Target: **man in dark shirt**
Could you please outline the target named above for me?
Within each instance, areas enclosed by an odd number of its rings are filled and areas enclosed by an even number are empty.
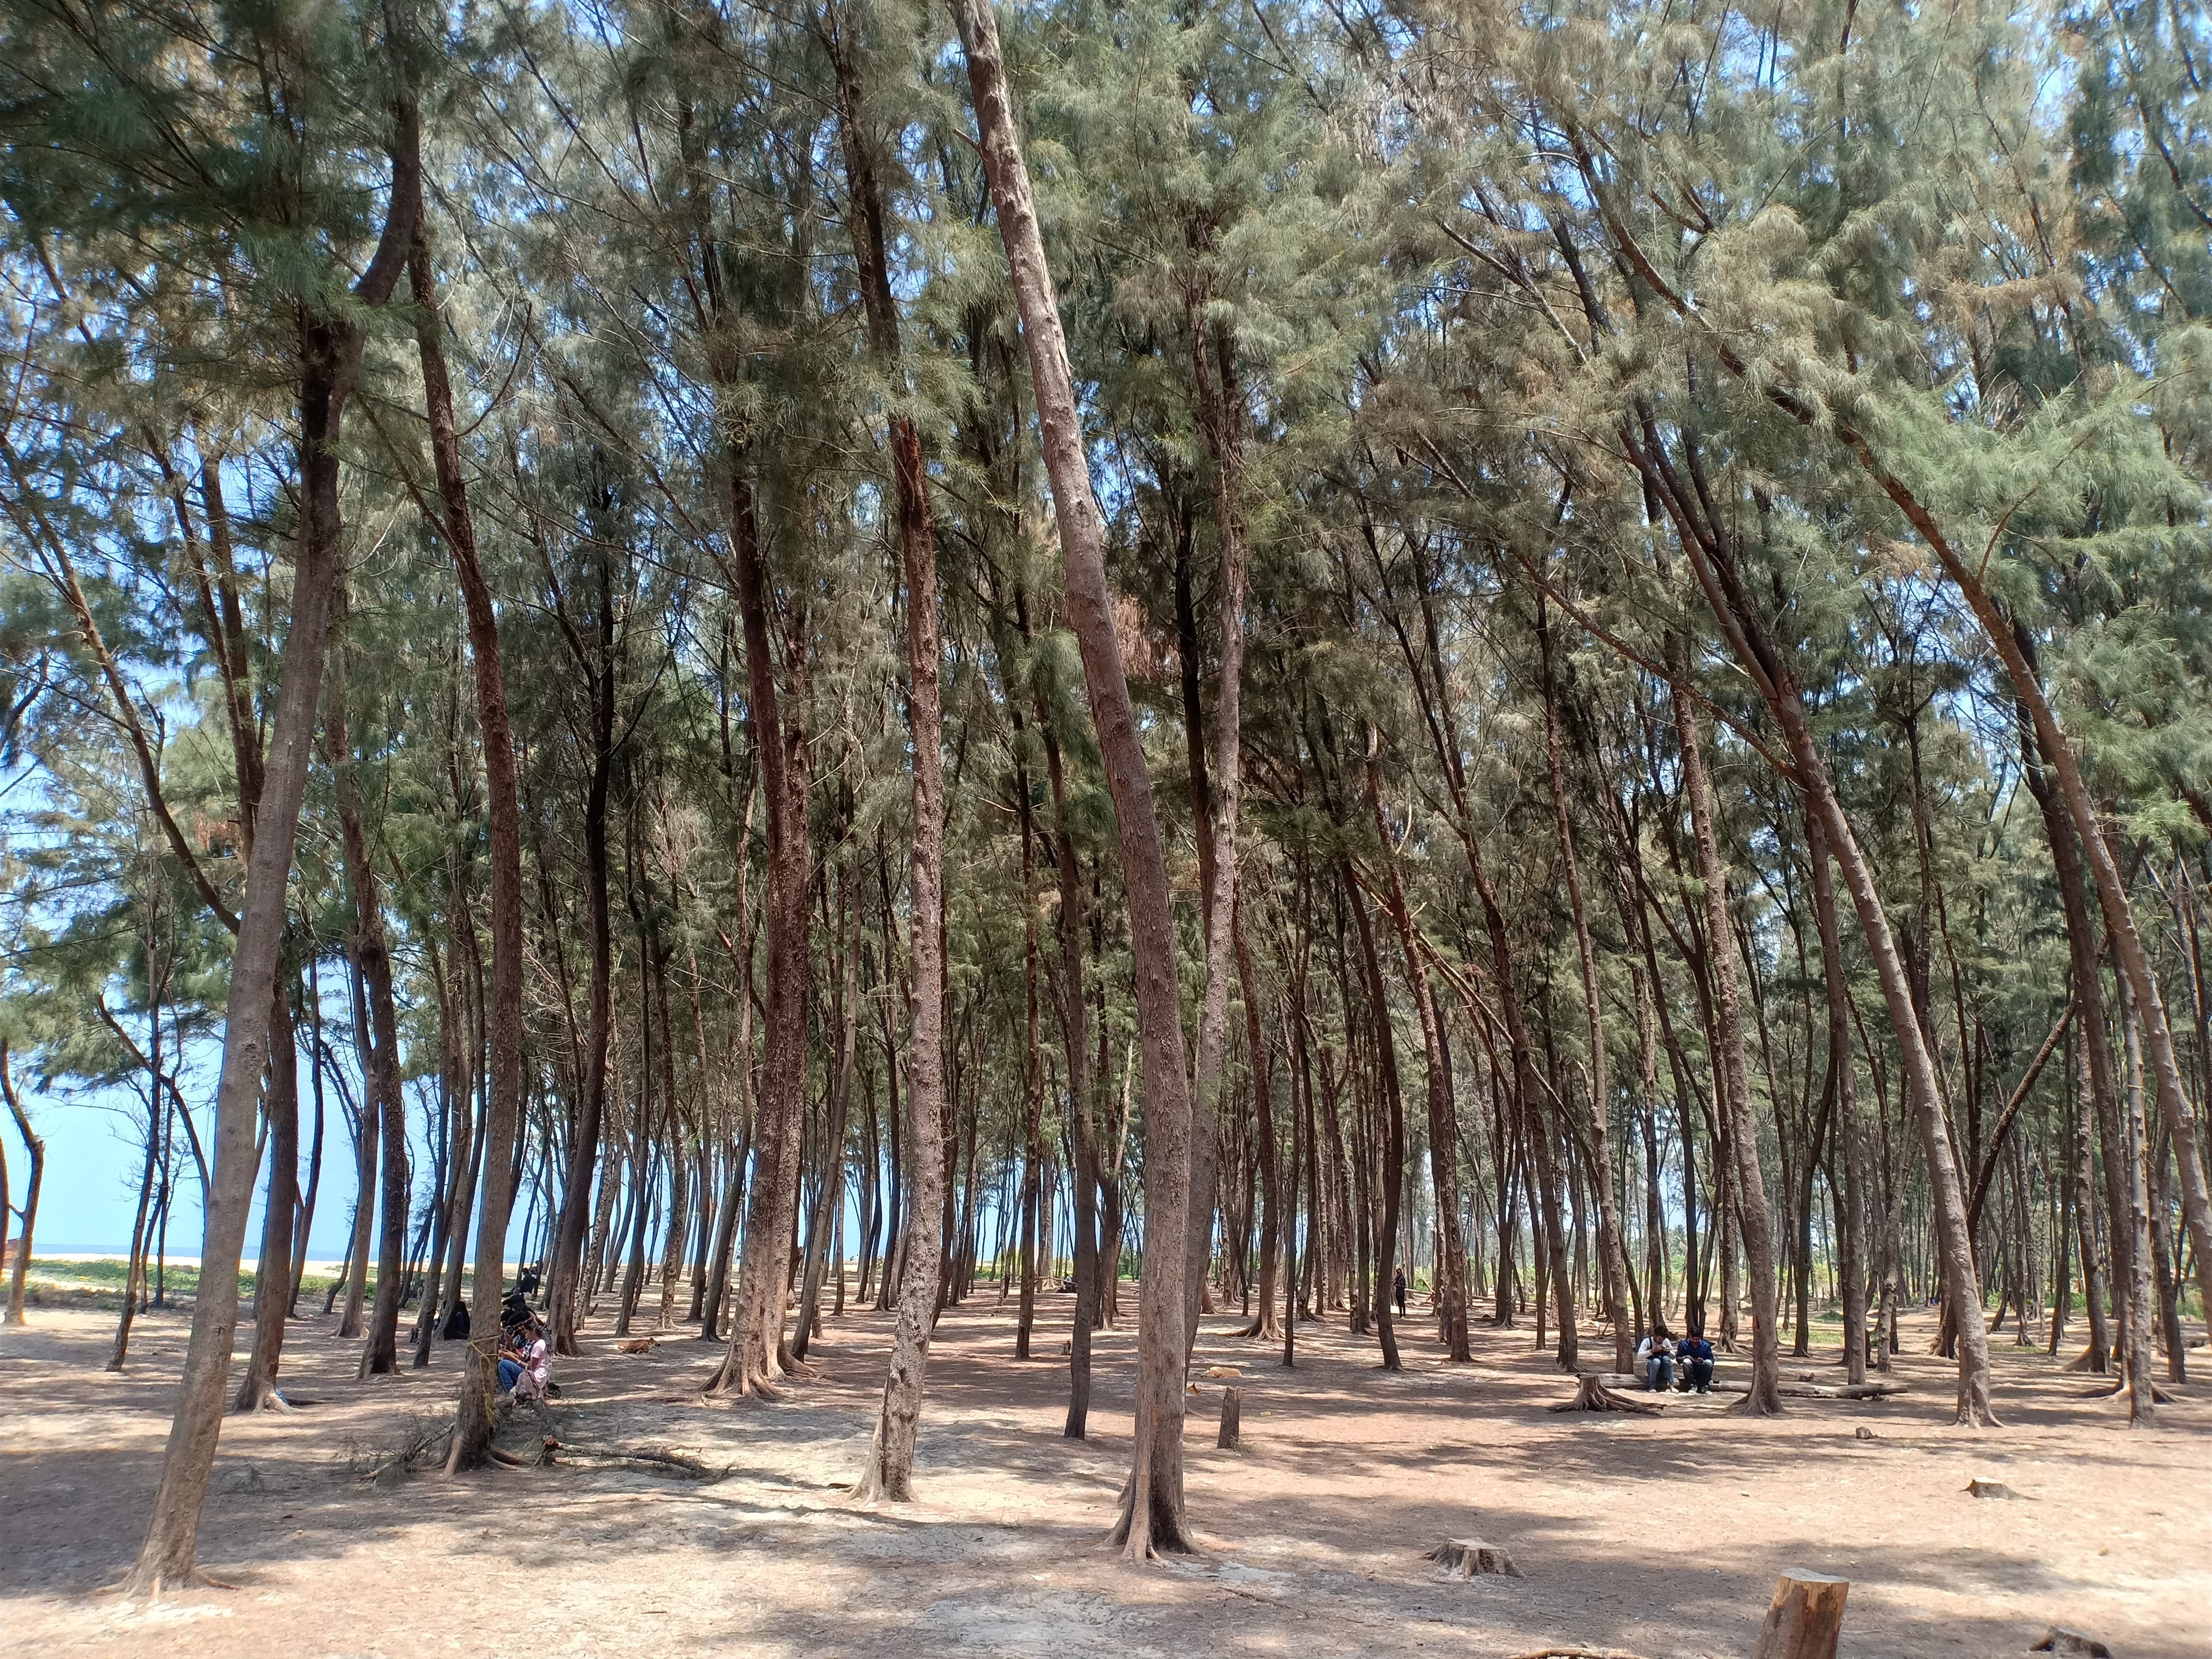
[[[1698,1394],[1709,1392],[1713,1372],[1714,1360],[1712,1346],[1699,1329],[1694,1328],[1677,1343],[1679,1377],[1678,1390],[1686,1391],[1693,1386]]]

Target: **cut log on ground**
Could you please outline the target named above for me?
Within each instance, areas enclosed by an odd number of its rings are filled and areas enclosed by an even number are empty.
[[[1618,1412],[1650,1415],[1662,1415],[1664,1407],[1655,1401],[1638,1398],[1607,1388],[1603,1376],[1595,1374],[1581,1376],[1574,1399],[1548,1407],[1553,1413],[1578,1412]]]
[[[1478,1539],[1450,1539],[1425,1554],[1426,1559],[1442,1565],[1449,1577],[1463,1578],[1482,1576],[1525,1577],[1505,1550]]]
[[[1241,1435],[1241,1408],[1242,1389],[1228,1386],[1223,1389],[1219,1426],[1217,1444],[1218,1449],[1235,1449],[1239,1448]]]
[[[1909,1385],[1892,1382],[1868,1382],[1857,1384],[1788,1383],[1778,1385],[1778,1392],[1784,1396],[1797,1398],[1845,1400],[1853,1401],[1887,1398],[1909,1393]]]
[[[2064,1627],[2054,1626],[2049,1627],[2044,1638],[2032,1646],[2030,1651],[2075,1656],[2078,1659],[2113,1659],[2112,1650],[2104,1643],[2083,1633]]]
[[[1849,1584],[1849,1580],[1792,1568],[1780,1577],[1753,1659],[1835,1659]]]

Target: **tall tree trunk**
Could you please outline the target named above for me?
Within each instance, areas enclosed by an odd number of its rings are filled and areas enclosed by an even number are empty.
[[[22,1220],[19,1247],[12,1267],[8,1295],[7,1323],[19,1328],[25,1323],[26,1275],[33,1243],[45,1164],[46,1142],[35,1132],[14,1089],[10,1056],[6,1037],[0,1035],[0,1091],[28,1152],[29,1165],[21,1212]],[[5,1206],[0,1206],[0,1236],[5,1233]]]
[[[2126,978],[2117,985],[2126,1065],[2123,1139],[2118,1147],[2106,1146],[2108,1161],[2118,1152],[2127,1183],[2127,1209],[2115,1216],[2115,1231],[2125,1225],[2130,1239],[2130,1273],[2124,1285],[2126,1318],[2123,1336],[2124,1382],[2129,1398],[2130,1426],[2148,1426],[2155,1421],[2153,1231],[2148,1172],[2148,1139],[2145,1099],[2143,1021]]]
[[[235,1282],[254,1177],[256,1108],[270,1048],[293,850],[313,738],[333,587],[339,580],[338,447],[342,422],[364,343],[360,323],[303,310],[301,315],[300,532],[277,701],[227,999],[223,1057],[218,1089],[214,1167],[206,1197],[200,1291],[148,1536],[123,1588],[128,1595],[149,1595],[161,1583],[181,1584],[192,1574],[198,1522],[218,1443],[237,1316]],[[416,118],[410,104],[399,110],[386,218],[376,252],[353,290],[369,307],[384,304],[397,282],[420,205],[420,173],[414,163]]]
[[[1031,189],[1015,126],[991,0],[957,0],[953,9],[966,55],[982,152],[1028,353],[1066,578],[1067,599],[1115,812],[1129,910],[1146,1095],[1146,1228],[1133,1463],[1114,1537],[1133,1560],[1188,1549],[1182,1479],[1183,1361],[1186,1350],[1182,1288],[1190,1220],[1189,1167],[1191,1122],[1168,877],[1146,765],[1121,653],[1103,559],[1103,522],[1092,489],[1056,295],[1044,254]]]
[[[364,1082],[363,1099],[354,1121],[356,1188],[344,1279],[344,1303],[337,1334],[343,1339],[363,1335],[370,1245],[374,1226],[380,1136],[380,1089],[374,1074],[374,1051],[365,981],[359,965],[358,933],[349,939],[348,976],[356,1057]]]
[[[299,1295],[319,1194],[325,1128],[325,1100],[323,1073],[319,1060],[320,1010],[316,1002],[319,988],[311,966],[299,1005],[308,1011],[311,1023],[309,1075],[314,1100],[314,1125],[312,1139],[307,1182],[294,1231],[289,1283],[291,1303],[288,1316],[296,1317]]]
[[[1029,1359],[1036,1303],[1037,1267],[1035,1249],[1042,1158],[1042,1072],[1038,995],[1039,954],[1036,919],[1034,827],[1027,767],[1018,756],[1013,771],[1023,886],[1024,1034],[1023,1067],[1023,1170],[1019,1217],[1019,1291],[1015,1352],[1017,1360]],[[1016,742],[1020,740],[1024,725],[1018,708],[1010,710]]]
[[[946,1182],[945,1042],[944,780],[936,554],[922,443],[912,417],[901,410],[891,416],[890,434],[905,597],[909,720],[914,749],[909,876],[908,1086],[914,1219],[901,1265],[890,1360],[867,1462],[853,1494],[862,1500],[908,1501],[931,1336],[941,1295],[943,1235],[936,1217],[951,1196]],[[857,43],[848,33],[849,24],[832,8],[828,32],[835,62],[842,149],[853,209],[851,222],[872,349],[887,368],[900,374],[899,319],[890,283],[884,192],[877,173],[878,146],[865,126]]]
[[[275,988],[270,1075],[263,1109],[267,1132],[269,1170],[255,1302],[255,1340],[246,1372],[231,1408],[240,1414],[283,1405],[275,1388],[293,1290],[290,1280],[293,1236],[297,1218],[299,1134],[296,1036],[281,972]],[[149,1106],[157,1127],[161,1116],[158,1082],[149,1092]]]
[[[1867,1348],[1867,1282],[1864,1227],[1866,1212],[1863,1137],[1857,1114],[1854,1064],[1850,1047],[1850,989],[1841,951],[1826,828],[1819,813],[1806,812],[1808,848],[1826,1006],[1826,1091],[1830,1093],[1844,1183],[1838,1206],[1839,1262],[1847,1382],[1865,1382]]]
[[[1926,1154],[1948,1311],[1957,1337],[1960,1369],[1958,1419],[1972,1426],[1992,1423],[1987,1338],[1964,1194],[1944,1115],[1940,1083],[1911,981],[1869,866],[1834,790],[1832,778],[1814,740],[1795,676],[1784,662],[1743,586],[1731,533],[1698,510],[1657,438],[1656,422],[1643,411],[1642,444],[1626,426],[1622,431],[1650,492],[1663,502],[1705,597],[1735,655],[1784,734],[1795,783],[1824,821],[1832,857],[1842,872],[1877,969],[1904,1065],[1905,1095]],[[1688,446],[1685,459],[1699,481],[1697,501],[1706,499],[1695,449]],[[1711,954],[1717,965],[1727,961],[1720,935]]]
[[[1399,939],[1423,1036],[1428,1130],[1432,1177],[1443,1243],[1433,1280],[1439,1322],[1448,1358],[1455,1363],[1470,1360],[1465,1249],[1461,1228],[1456,1115],[1443,1035],[1425,964],[1383,814],[1377,766],[1371,758],[1366,769],[1366,794],[1379,847],[1378,860],[1384,878],[1383,900]]]
[[[2069,1127],[2069,1158],[2075,1231],[2078,1243],[2090,1333],[2087,1370],[2101,1373],[2108,1368],[2112,1351],[2108,1320],[2107,1287],[2099,1255],[2094,1166],[2094,1112],[2091,1104],[2095,1084],[2091,1073],[2087,1006],[2085,1003],[2074,1039],[2076,1043]]]
[[[596,655],[579,654],[589,691],[593,742],[583,812],[584,870],[590,957],[582,1096],[572,1135],[555,1245],[549,1297],[553,1352],[567,1357],[580,1353],[578,1327],[591,1285],[585,1262],[586,1228],[592,1212],[592,1185],[602,1141],[607,1091],[608,1051],[611,1036],[613,951],[609,873],[608,820],[615,746],[615,621],[605,552],[597,555],[599,594],[595,621]]]
[[[1211,461],[1218,556],[1215,585],[1219,633],[1212,780],[1204,777],[1203,744],[1193,744],[1194,796],[1200,806],[1198,833],[1212,843],[1201,875],[1206,980],[1200,1007],[1191,1134],[1190,1255],[1186,1267],[1186,1352],[1194,1343],[1212,1228],[1218,1106],[1225,1079],[1230,979],[1235,965],[1235,915],[1239,896],[1237,835],[1242,791],[1241,696],[1247,556],[1242,499],[1246,415],[1232,342],[1206,317],[1206,291],[1202,273],[1186,284],[1185,307],[1200,425]],[[1182,571],[1186,629],[1183,645],[1186,718],[1195,727],[1198,708],[1194,617],[1189,615],[1187,565]]]
[[[1753,1283],[1752,1380],[1745,1409],[1764,1416],[1780,1412],[1778,1292],[1770,1215],[1759,1164],[1742,1032],[1739,993],[1728,906],[1725,869],[1720,860],[1712,799],[1700,739],[1687,698],[1679,691],[1671,698],[1705,908],[1708,969],[1713,986],[1717,1044],[1716,1083],[1728,1134],[1739,1221]],[[1734,1251],[1723,1256],[1724,1313],[1733,1310],[1735,1297],[1728,1271]]]
[[[1090,1068],[1086,1066],[1083,952],[1083,900],[1058,736],[1040,698],[1038,713],[1054,806],[1061,947],[1060,1005],[1073,1151],[1076,1300],[1070,1348],[1070,1395],[1062,1435],[1068,1438],[1085,1438],[1091,1383],[1091,1334],[1102,1318],[1104,1291],[1099,1207],[1099,1151]]]
[[[835,1253],[829,1240],[842,1234],[845,1158],[844,1151],[857,1049],[860,1002],[860,903],[853,889],[857,878],[849,863],[840,872],[839,893],[843,940],[841,983],[834,1013],[840,1036],[823,1135],[823,1176],[815,1210],[808,1231],[808,1244],[793,1352],[804,1360],[817,1317],[823,1280]]]
[[[342,639],[339,657],[325,698],[325,726],[334,770],[343,863],[354,910],[351,945],[362,983],[362,1012],[368,1015],[364,1115],[374,1118],[380,1145],[379,1231],[375,1296],[368,1315],[358,1375],[386,1375],[397,1370],[397,1332],[404,1282],[411,1181],[398,1051],[392,967],[374,866],[361,813],[358,778],[348,720],[347,684],[352,666],[343,638],[347,597],[341,584],[333,599]]]
[[[1241,890],[1231,918],[1232,940],[1245,1013],[1247,1048],[1255,1094],[1257,1176],[1262,1209],[1256,1313],[1247,1334],[1267,1340],[1278,1335],[1274,1300],[1280,1261],[1291,1255],[1290,1243],[1295,1224],[1287,1198],[1279,1189],[1275,1129],[1270,1091],[1271,1070],[1261,1024],[1258,986],[1244,930]],[[1462,1332],[1466,1320],[1463,1288],[1459,1304]]]
[[[514,1184],[508,1174],[518,1149],[524,1084],[523,995],[526,973],[519,780],[494,599],[479,557],[444,350],[443,324],[427,225],[411,240],[410,270],[418,356],[424,382],[433,459],[443,512],[436,520],[454,563],[463,600],[484,773],[492,934],[489,1006],[485,1024],[490,1061],[480,1143],[485,1180],[477,1207],[469,1347],[459,1387],[457,1425],[448,1462],[449,1473],[476,1468],[486,1462],[492,1425],[491,1404],[496,1387],[496,1344]]]
[[[1535,604],[1545,710],[1547,766],[1558,839],[1577,946],[1590,1050],[1591,1155],[1598,1212],[1597,1248],[1613,1324],[1616,1372],[1632,1370],[1637,1334],[1629,1327],[1629,1275],[1613,1194],[1608,1123],[1610,1096],[1601,1005],[1595,951],[1574,843],[1564,774],[1563,744],[1547,604],[1540,592]]]
[[[1396,1342],[1393,1285],[1403,1190],[1403,1115],[1395,1045],[1387,996],[1365,907],[1348,865],[1342,869],[1346,901],[1354,924],[1364,975],[1369,1015],[1375,1043],[1379,1115],[1375,1131],[1372,1162],[1381,1182],[1380,1215],[1373,1225],[1373,1310],[1384,1370],[1402,1369]]]

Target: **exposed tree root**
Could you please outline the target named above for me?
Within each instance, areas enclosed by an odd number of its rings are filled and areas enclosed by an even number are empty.
[[[149,1604],[160,1602],[165,1588],[172,1592],[208,1589],[236,1592],[240,1588],[236,1583],[223,1580],[195,1568],[183,1577],[181,1580],[166,1578],[163,1575],[156,1574],[145,1591]],[[133,1595],[133,1585],[127,1578],[118,1589],[126,1599]]]
[[[1654,1416],[1662,1414],[1664,1407],[1656,1401],[1640,1400],[1607,1387],[1601,1376],[1594,1374],[1582,1376],[1573,1399],[1548,1407],[1552,1413],[1585,1412],[1617,1412]]]
[[[1168,1505],[1157,1500],[1139,1504],[1136,1498],[1148,1482],[1145,1478],[1150,1473],[1141,1466],[1125,1483],[1120,1498],[1120,1513],[1107,1540],[1109,1546],[1120,1549],[1125,1561],[1133,1565],[1165,1561],[1170,1557],[1201,1555],[1180,1513],[1168,1512]]]
[[[2124,1374],[2108,1384],[2082,1392],[2077,1397],[2088,1400],[2106,1400],[2125,1395],[2128,1391],[2128,1381]],[[2151,1387],[2153,1404],[2174,1404],[2179,1397],[2154,1382]]]

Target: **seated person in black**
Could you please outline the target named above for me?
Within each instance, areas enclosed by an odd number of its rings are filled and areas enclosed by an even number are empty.
[[[1709,1391],[1713,1374],[1713,1348],[1700,1329],[1693,1329],[1676,1344],[1680,1380],[1677,1389],[1685,1392],[1693,1386],[1697,1393],[1703,1394]]]

